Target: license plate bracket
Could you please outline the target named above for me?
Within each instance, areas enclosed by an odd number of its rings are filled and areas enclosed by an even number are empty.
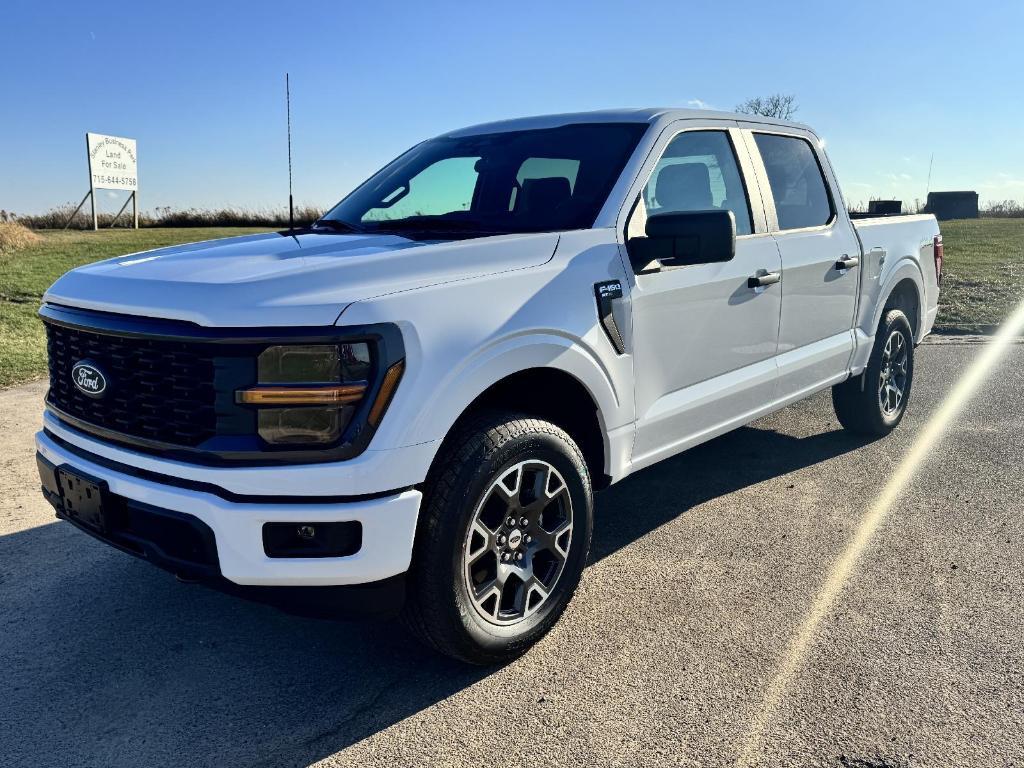
[[[63,511],[67,518],[99,533],[107,533],[108,523],[105,509],[108,492],[106,483],[60,466],[57,470],[57,478],[60,490]]]

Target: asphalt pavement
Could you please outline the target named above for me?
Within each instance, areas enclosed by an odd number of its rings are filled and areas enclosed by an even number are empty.
[[[1017,345],[931,452],[859,558],[772,707],[765,701],[823,584],[884,483],[981,347],[949,341],[920,347],[911,406],[899,431],[872,443],[841,432],[825,393],[647,470],[598,495],[593,557],[575,599],[556,629],[524,657],[502,668],[470,669],[416,646],[395,623],[338,623],[298,619],[176,580],[57,521],[37,491],[31,436],[41,412],[41,383],[0,393],[0,766],[307,766],[474,766],[735,765],[745,750],[762,766],[1024,766],[1024,346]]]

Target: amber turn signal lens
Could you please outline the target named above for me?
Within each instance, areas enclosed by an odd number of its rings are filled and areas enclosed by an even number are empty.
[[[382,416],[391,399],[404,371],[404,361],[400,360],[391,366],[385,373],[381,386],[368,417],[368,424],[375,428],[379,423]]]
[[[309,387],[270,386],[256,387],[236,392],[236,401],[241,404],[271,406],[300,405],[344,405],[356,402],[362,398],[366,390],[366,384],[347,384]]]

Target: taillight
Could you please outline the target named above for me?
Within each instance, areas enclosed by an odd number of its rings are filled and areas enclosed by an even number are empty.
[[[934,256],[936,280],[937,284],[941,284],[942,269],[944,254],[943,238],[942,238],[941,234],[935,236],[933,242],[933,252]]]

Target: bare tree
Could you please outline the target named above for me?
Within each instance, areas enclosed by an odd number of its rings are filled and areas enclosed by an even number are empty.
[[[795,102],[795,95],[778,93],[763,97],[752,98],[736,106],[735,111],[747,114],[754,114],[784,120],[788,120],[798,111],[799,107]]]

